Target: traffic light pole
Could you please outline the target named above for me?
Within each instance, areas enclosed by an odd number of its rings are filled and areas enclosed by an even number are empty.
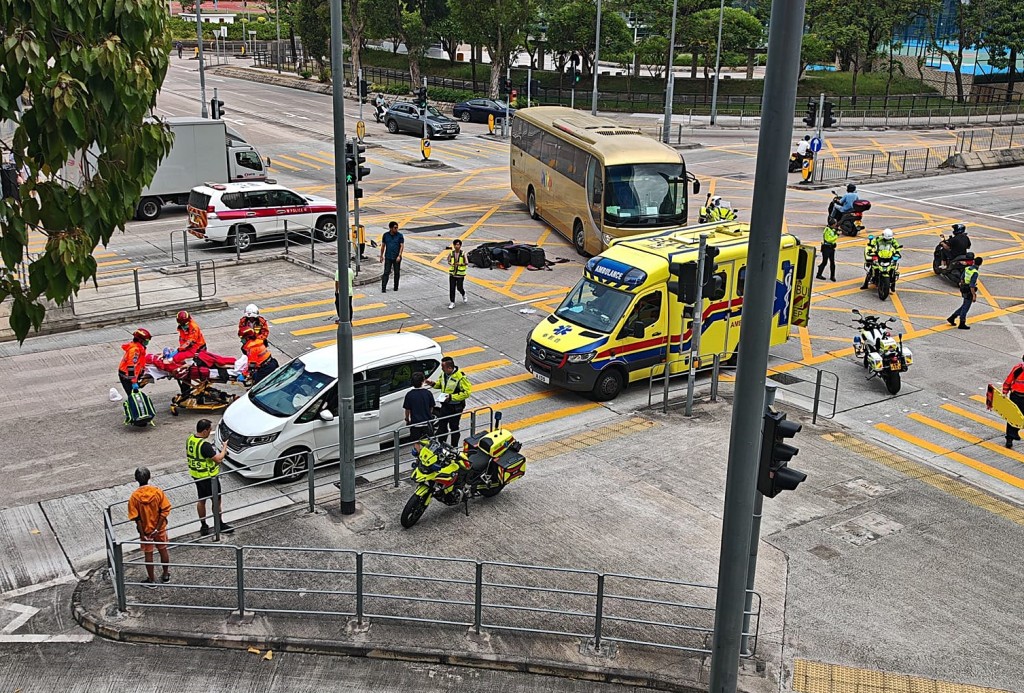
[[[507,91],[505,95],[505,115],[502,121],[502,138],[507,140],[508,134],[508,130],[509,110],[510,106],[509,102],[511,98],[511,88],[510,67],[506,67],[506,81]]]
[[[597,13],[594,60],[593,65],[593,86],[592,97],[591,114],[596,116],[598,104],[598,82],[601,35],[602,7],[602,0],[597,0]]]
[[[527,68],[527,82],[526,86],[527,96],[527,107],[529,108],[531,105],[532,83],[532,68]]]
[[[365,97],[362,92],[363,80],[363,70],[360,68],[357,75],[357,93],[359,109],[359,113],[358,117],[360,121],[363,120],[363,104]]]
[[[758,144],[752,209],[760,210],[750,227],[749,254],[743,309],[744,320],[740,338],[726,484],[709,691],[713,693],[735,693],[737,685],[751,533],[764,406],[764,390],[774,306],[780,242],[786,196],[786,169],[793,132],[797,80],[806,0],[773,0],[770,23],[762,118]]]
[[[823,144],[822,135],[822,126],[824,119],[824,115],[825,93],[820,93],[818,111],[816,123],[817,127],[816,132],[816,136]],[[821,152],[815,154],[814,166],[812,170],[812,183],[820,181],[820,174],[819,167]]]
[[[354,164],[353,181],[353,195],[354,201],[353,208],[354,216],[355,236],[352,242],[353,246],[352,250],[352,254],[355,258],[355,264],[356,274],[358,275],[361,269],[361,257],[362,251],[360,247],[360,239],[362,235],[360,232],[360,180],[359,145],[356,139],[351,140],[352,156]]]
[[[700,340],[702,328],[702,312],[704,272],[705,257],[707,252],[707,244],[708,234],[700,234],[697,265],[697,286],[691,326],[690,353],[688,365],[688,372],[687,393],[685,409],[685,415],[689,417],[692,413],[696,370],[695,361],[699,358]]]
[[[354,407],[353,358],[353,342],[348,275],[349,269],[349,233],[346,143],[344,113],[344,76],[342,0],[330,0],[332,89],[335,171],[335,189],[337,201],[337,251],[339,299],[339,318],[337,338],[338,394],[339,410],[336,414],[339,431],[339,468],[340,508],[343,515],[355,514]]]
[[[747,582],[745,595],[741,641],[741,654],[750,655],[748,632],[750,627],[750,616],[752,608],[752,600],[755,581],[764,496],[759,492],[755,490],[750,537],[750,545],[747,566]],[[766,385],[764,411],[767,413],[769,407],[773,406],[775,401],[777,386],[773,385]]]
[[[197,28],[197,55],[199,63],[200,96],[201,106],[201,118],[208,118],[209,114],[207,108],[204,62],[202,27],[201,0],[197,0],[195,5]]]

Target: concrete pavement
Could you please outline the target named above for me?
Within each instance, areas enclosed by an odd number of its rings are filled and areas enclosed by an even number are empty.
[[[757,659],[745,668],[743,690],[789,689],[794,670],[821,663],[1023,691],[1024,667],[1014,655],[1015,632],[1023,614],[1017,600],[1006,600],[1008,586],[1017,584],[1015,556],[1024,551],[1024,511],[873,442],[859,439],[829,422],[815,426],[805,419],[793,465],[810,475],[798,491],[766,502],[757,586],[762,602]],[[412,531],[399,529],[396,519],[412,487],[367,491],[357,497],[369,521],[350,526],[333,512],[337,502],[322,502],[326,514],[304,514],[241,528],[231,540],[239,545],[302,545],[460,557],[634,574],[715,584],[730,407],[724,403],[703,403],[692,420],[675,412],[632,417],[633,430],[596,426],[567,442],[535,440],[526,432],[529,475],[494,500],[471,503],[469,517],[434,505]],[[213,644],[227,647],[316,648],[363,654],[399,651],[406,657],[494,666],[495,659],[582,673],[630,676],[673,689],[698,690],[707,677],[706,660],[620,643],[612,658],[598,659],[580,653],[580,639],[552,636],[529,638],[495,631],[481,643],[460,627],[398,628],[371,617],[368,630],[351,629],[341,617],[305,618],[261,612],[250,624],[230,621],[231,595],[218,611],[183,612],[158,606],[165,601],[214,599],[205,592],[165,586],[152,592],[129,586],[129,600],[158,605],[131,608],[127,617],[111,617],[112,591],[101,572],[79,587],[80,620],[103,633],[125,640]],[[204,584],[200,569],[175,567],[173,584]],[[308,578],[281,578],[275,584],[311,590]],[[175,562],[191,560],[190,550],[175,549]],[[278,605],[302,603],[303,597],[287,596]]]

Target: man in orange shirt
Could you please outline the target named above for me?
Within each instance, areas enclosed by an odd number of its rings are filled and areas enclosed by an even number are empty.
[[[191,358],[197,353],[206,350],[206,342],[201,330],[195,321],[188,312],[183,310],[177,314],[177,320],[179,336],[179,348],[173,359],[178,363],[182,363]]]
[[[159,552],[163,566],[161,582],[166,583],[170,581],[167,527],[168,517],[171,510],[171,504],[162,490],[149,484],[151,474],[147,467],[138,467],[134,475],[139,487],[132,494],[128,502],[128,519],[136,522],[145,559],[148,578],[143,584],[148,588],[152,589],[156,587],[153,559],[154,548]]]
[[[248,360],[248,373],[254,384],[259,382],[268,375],[278,368],[279,364],[266,346],[264,340],[257,337],[256,331],[252,328],[246,328],[241,334],[242,350]]]

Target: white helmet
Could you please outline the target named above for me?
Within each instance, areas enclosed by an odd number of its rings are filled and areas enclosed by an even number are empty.
[[[244,312],[244,316],[247,318],[254,318],[259,316],[259,308],[254,304],[250,304],[245,307]]]
[[[890,241],[894,239],[894,234],[891,228],[887,228],[883,230],[882,236],[884,240]]]
[[[712,197],[711,202],[713,205],[717,205],[721,204],[722,200],[723,199],[719,196],[716,196]]]

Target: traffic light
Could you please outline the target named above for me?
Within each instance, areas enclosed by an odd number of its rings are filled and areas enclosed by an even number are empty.
[[[783,491],[796,489],[808,476],[804,473],[788,467],[788,462],[798,453],[798,449],[784,441],[793,437],[803,428],[800,424],[787,421],[787,415],[770,408],[764,415],[757,484],[757,490],[768,498],[774,497]]]
[[[671,278],[668,283],[669,290],[676,295],[679,301],[684,304],[692,304],[696,302],[697,282],[697,262],[690,261],[685,263],[675,262],[670,263],[670,272]]]
[[[417,90],[417,105],[421,108],[426,108],[428,103],[427,93],[427,89],[424,85]]]
[[[502,76],[499,80],[499,92],[503,95],[508,95],[511,91],[511,81],[506,77]]]
[[[808,100],[806,114],[802,121],[809,127],[814,128],[815,127],[817,118],[818,102],[814,100]]]
[[[824,104],[822,122],[822,128],[829,128],[834,126],[836,122],[833,112],[834,104],[826,101]]]
[[[362,165],[367,161],[364,155],[366,149],[365,145],[361,144],[356,140],[351,140],[347,143],[346,160],[346,183],[358,187],[358,182],[370,175],[370,168]]]
[[[518,96],[518,92],[516,89],[512,89],[510,93],[510,99],[513,103],[517,100]]]
[[[714,272],[717,268],[715,260],[720,251],[717,247],[708,245],[705,249],[704,263],[702,279],[702,297],[712,300],[718,300],[724,296],[724,278]]]
[[[579,84],[581,77],[581,73],[579,69],[573,67],[571,70],[572,79],[574,84]]]
[[[359,82],[359,95],[364,98],[368,97],[369,89],[369,85],[366,80],[360,79]]]
[[[221,119],[225,113],[223,101],[213,97],[210,102],[211,119]]]

